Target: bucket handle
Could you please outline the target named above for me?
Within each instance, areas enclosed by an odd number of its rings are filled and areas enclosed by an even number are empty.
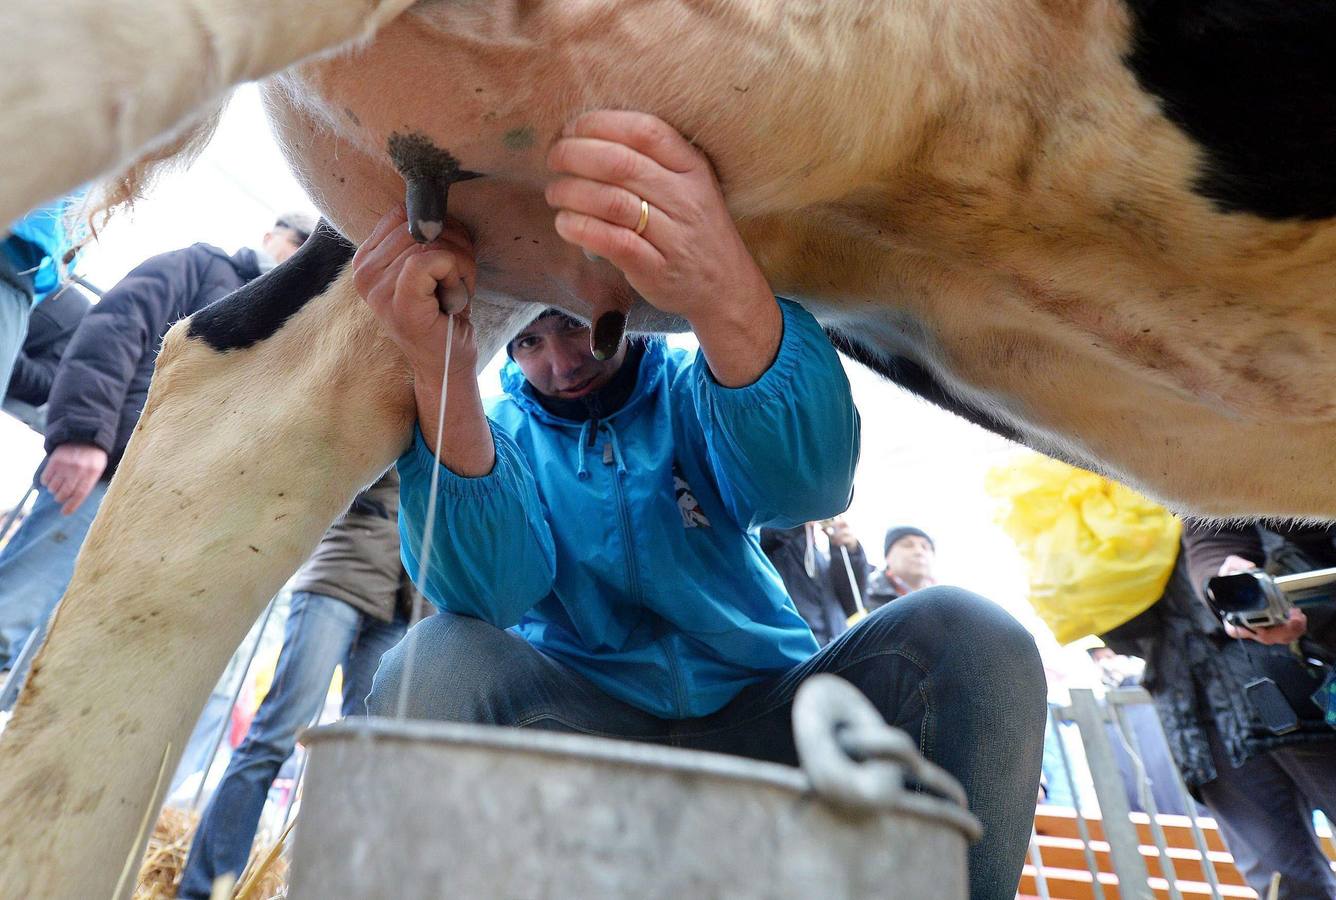
[[[814,790],[825,800],[854,812],[894,807],[908,790],[921,789],[964,807],[967,799],[959,783],[945,770],[923,758],[907,734],[888,725],[870,701],[855,687],[833,674],[817,674],[805,680],[797,692],[793,706],[793,729],[799,761]]]

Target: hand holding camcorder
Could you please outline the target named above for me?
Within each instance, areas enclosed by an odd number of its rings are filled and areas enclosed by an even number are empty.
[[[1228,624],[1253,631],[1285,624],[1290,620],[1292,608],[1310,603],[1333,599],[1336,594],[1336,567],[1274,577],[1258,569],[1213,577],[1207,583],[1207,599],[1217,614]]]

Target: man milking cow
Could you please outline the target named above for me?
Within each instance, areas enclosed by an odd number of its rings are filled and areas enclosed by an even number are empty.
[[[670,350],[658,339],[617,340],[553,310],[538,316],[509,343],[503,397],[484,408],[475,379],[476,351],[467,308],[459,303],[448,373],[444,353],[448,323],[438,296],[472,295],[478,275],[469,234],[453,221],[431,243],[414,243],[401,208],[384,217],[354,259],[357,287],[412,365],[419,420],[411,448],[400,458],[402,544],[408,569],[440,611],[386,657],[368,702],[372,714],[394,714],[402,696],[409,716],[579,732],[796,763],[789,708],[798,685],[811,674],[832,671],[859,686],[890,721],[918,739],[919,749],[962,781],[985,835],[969,854],[973,897],[1012,897],[1023,863],[1040,760],[1045,684],[1031,637],[999,607],[956,588],[931,588],[881,610],[821,651],[761,551],[754,530],[834,516],[848,506],[859,449],[859,419],[839,359],[810,313],[774,295],[737,234],[707,160],[678,134],[654,119],[646,142],[646,116],[612,112],[587,115],[548,158],[558,176],[546,194],[560,236],[621,270],[630,287],[661,311],[688,321],[700,344],[699,354]],[[444,437],[435,444],[443,383],[447,396]],[[439,497],[429,509],[429,484],[438,461]],[[691,494],[693,515],[682,515],[681,491]],[[432,517],[435,538],[424,548],[423,532]]]

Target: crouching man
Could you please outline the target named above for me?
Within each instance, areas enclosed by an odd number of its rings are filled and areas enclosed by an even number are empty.
[[[921,752],[960,779],[986,832],[970,852],[972,897],[1013,898],[1029,836],[1040,765],[1046,687],[1031,637],[1001,608],[958,589],[931,588],[886,607],[821,650],[758,545],[759,526],[784,528],[837,515],[848,506],[859,449],[859,420],[841,364],[816,321],[796,304],[776,299],[736,231],[707,160],[666,124],[639,113],[588,113],[554,146],[549,160],[559,177],[547,191],[561,237],[616,267],[644,301],[691,324],[700,352],[673,351],[657,340],[623,342],[602,362],[591,353],[590,328],[557,312],[540,315],[510,343],[502,397],[484,410],[475,379],[476,352],[466,310],[457,319],[451,370],[443,372],[445,323],[436,289],[474,291],[475,265],[468,234],[456,223],[430,245],[414,246],[399,210],[384,219],[354,259],[358,288],[413,366],[421,427],[401,460],[401,545],[407,568],[442,613],[418,624],[408,716],[522,726],[646,741],[795,764],[789,713],[795,690],[812,673],[835,673],[862,689],[890,722],[917,738]],[[367,705],[373,714],[393,715],[411,637],[385,656]],[[428,517],[436,519],[429,572],[419,573],[418,558]],[[441,383],[449,382],[444,440],[433,446]],[[429,483],[439,450],[441,486],[435,508],[427,508]],[[621,329],[595,322],[595,345]],[[610,297],[588,297],[600,309]]]

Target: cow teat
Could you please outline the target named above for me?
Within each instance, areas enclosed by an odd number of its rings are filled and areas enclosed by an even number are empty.
[[[591,330],[590,337],[591,351],[593,356],[600,361],[608,359],[615,355],[623,340],[626,328],[627,316],[619,310],[610,310],[597,317]]]
[[[408,226],[413,238],[420,243],[430,242],[439,236],[444,227],[450,186],[454,183],[480,177],[482,173],[465,170],[450,152],[437,146],[426,136],[417,132],[406,134],[395,132],[389,136],[387,149],[390,159],[405,181]]]

